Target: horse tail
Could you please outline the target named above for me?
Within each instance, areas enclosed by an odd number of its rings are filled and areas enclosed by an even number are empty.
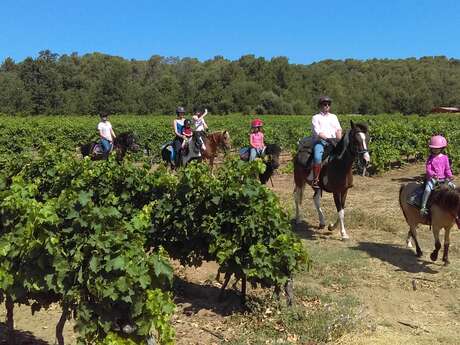
[[[303,167],[298,164],[296,157],[295,157],[293,161],[294,167],[294,180],[295,184],[294,193],[294,197],[296,205],[300,205],[302,204],[303,196],[304,191],[306,182],[306,174]]]
[[[407,223],[409,222],[407,216],[405,212],[405,208],[403,207],[402,194],[402,193],[406,186],[405,184],[401,184],[399,191],[399,201],[400,207],[405,218]]]

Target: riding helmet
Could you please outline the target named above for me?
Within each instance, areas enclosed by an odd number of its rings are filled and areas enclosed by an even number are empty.
[[[185,114],[185,108],[181,106],[180,106],[176,108],[176,115],[180,115],[178,114],[183,113]]]
[[[447,146],[447,141],[444,137],[440,135],[437,135],[430,138],[429,147],[432,148],[443,148]]]
[[[263,121],[261,119],[257,118],[251,121],[251,127],[253,128],[262,127],[263,125]]]
[[[330,104],[332,103],[332,99],[328,96],[321,96],[319,99],[318,104],[321,105],[324,103],[328,103]]]

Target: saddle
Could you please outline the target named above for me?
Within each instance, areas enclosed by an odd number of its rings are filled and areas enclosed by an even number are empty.
[[[424,192],[426,184],[426,180],[424,183],[420,183],[420,185],[414,190],[412,194],[408,195],[407,198],[406,202],[410,205],[420,209],[421,207],[422,199]],[[432,191],[433,192],[442,188],[450,188],[447,182],[438,184]],[[431,194],[428,200],[427,206],[430,207],[430,204]]]
[[[100,143],[94,143],[92,147],[91,151],[93,155],[102,155],[104,152],[102,147]]]
[[[314,142],[312,137],[305,137],[299,142],[296,156],[297,162],[307,169],[310,168],[313,160],[313,152]],[[326,145],[322,158],[322,164],[324,165],[327,161],[335,147],[336,143]]]

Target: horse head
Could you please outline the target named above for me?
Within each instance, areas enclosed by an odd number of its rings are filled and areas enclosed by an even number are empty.
[[[278,168],[280,164],[279,161],[281,150],[280,146],[276,144],[266,144],[265,154],[267,158],[265,162],[266,168],[266,170],[259,176],[261,183],[265,184],[269,179],[272,175],[274,171]]]
[[[136,139],[133,133],[129,132],[122,132],[124,133],[120,133],[115,139],[114,142],[114,146],[119,147],[124,151],[130,151],[135,152],[139,151],[140,147],[136,142]]]
[[[351,151],[353,155],[358,156],[358,163],[366,168],[370,162],[369,145],[369,139],[370,139],[367,125],[362,123],[354,123],[351,119],[350,123],[351,125],[351,129],[349,133],[349,143]]]
[[[220,147],[225,151],[227,151],[231,149],[231,140],[228,131],[225,131],[221,133],[219,143]]]

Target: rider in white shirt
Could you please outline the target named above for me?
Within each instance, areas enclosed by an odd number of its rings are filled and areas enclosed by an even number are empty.
[[[205,109],[203,113],[199,112],[195,112],[195,114],[192,118],[194,123],[195,131],[195,132],[197,136],[202,142],[202,150],[205,151],[206,149],[204,142],[206,136],[206,132],[205,132],[208,128],[208,127],[204,119],[204,118],[208,113],[207,109]]]
[[[319,98],[320,113],[313,116],[312,121],[312,132],[314,144],[313,151],[313,182],[312,184],[313,188],[319,188],[319,178],[321,170],[322,157],[324,152],[324,148],[330,143],[332,139],[340,140],[342,136],[342,129],[336,115],[329,112],[332,100],[327,95]]]
[[[108,120],[108,115],[104,113],[103,112],[100,116],[101,120],[98,125],[97,128],[100,138],[101,146],[105,154],[108,154],[111,150],[113,145],[113,141],[116,137],[111,124]]]

